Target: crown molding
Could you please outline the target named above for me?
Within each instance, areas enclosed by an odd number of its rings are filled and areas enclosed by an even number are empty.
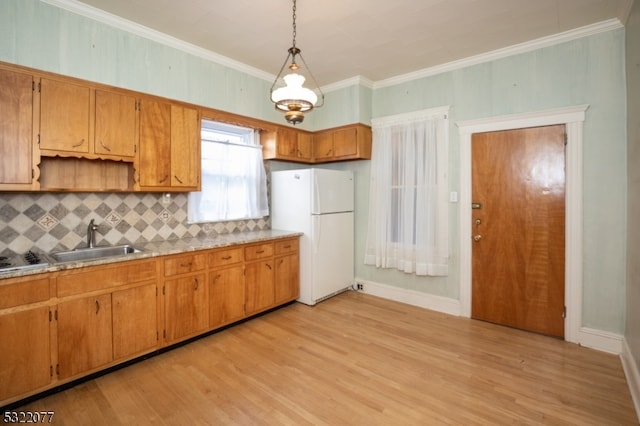
[[[377,89],[409,82],[418,79],[432,76],[507,57],[571,41],[585,37],[609,31],[619,29],[624,27],[619,19],[615,18],[560,33],[540,38],[466,58],[459,60],[401,75],[382,80],[376,81],[373,85],[373,90]]]
[[[357,76],[326,85],[321,88],[325,93],[356,85],[364,86],[373,90],[396,85],[431,76],[514,55],[574,40],[592,35],[625,27],[618,18],[612,19],[545,37],[455,61],[374,82],[362,76]],[[42,2],[94,20],[110,26],[159,43],[264,80],[271,82],[275,79],[275,75],[181,40],[126,19],[106,12],[75,0],[39,0]]]
[[[40,1],[51,5],[102,23],[107,25],[159,43],[230,68],[267,81],[272,82],[277,76],[267,72],[200,47],[139,24],[116,15],[111,14],[80,2],[76,0],[40,0]]]

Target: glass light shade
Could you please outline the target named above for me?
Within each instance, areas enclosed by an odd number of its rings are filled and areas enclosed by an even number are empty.
[[[312,110],[317,101],[317,96],[313,90],[302,87],[305,81],[305,77],[297,73],[293,73],[282,77],[287,85],[273,91],[271,95],[271,99],[279,110],[288,111],[294,110],[303,112]]]

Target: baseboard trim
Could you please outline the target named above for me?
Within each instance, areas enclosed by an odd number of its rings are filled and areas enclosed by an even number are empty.
[[[461,316],[461,306],[459,300],[429,294],[370,281],[360,279],[356,279],[355,282],[363,284],[363,288],[362,292],[383,298],[448,314],[456,316]]]
[[[584,327],[579,328],[577,343],[583,346],[617,355],[622,354],[623,336],[618,334]]]
[[[637,367],[638,365],[631,352],[627,344],[626,339],[623,339],[622,346],[621,361],[631,395],[639,422],[640,422],[640,372]]]

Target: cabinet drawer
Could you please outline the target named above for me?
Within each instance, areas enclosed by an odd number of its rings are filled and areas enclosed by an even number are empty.
[[[275,242],[275,253],[276,255],[294,252],[298,250],[298,239],[288,239],[284,240]]]
[[[48,300],[50,295],[49,278],[40,276],[40,277],[29,276],[20,278],[8,279],[4,282],[0,281],[0,309],[8,308]]]
[[[273,243],[263,243],[265,244],[254,245],[245,247],[245,260],[249,261],[257,259],[269,257],[273,255]]]
[[[164,260],[164,275],[169,276],[183,274],[205,269],[206,263],[206,257],[205,253],[196,253],[198,254],[193,254],[177,256]]]
[[[57,279],[57,293],[58,297],[63,297],[97,290],[110,288],[142,281],[156,279],[156,260],[145,260],[143,261],[131,261],[99,266],[91,267],[77,271],[71,270],[60,275]]]
[[[217,267],[224,266],[241,262],[243,259],[243,250],[240,246],[236,248],[233,248],[216,250],[209,252],[208,267]]]

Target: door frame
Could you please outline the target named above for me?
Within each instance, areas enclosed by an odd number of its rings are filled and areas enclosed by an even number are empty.
[[[478,133],[562,124],[566,125],[567,141],[566,155],[565,218],[565,304],[566,308],[565,329],[565,341],[578,343],[580,329],[582,321],[582,268],[583,180],[582,164],[583,158],[583,125],[588,104],[571,107],[546,110],[529,113],[517,114],[456,122],[459,129],[460,157],[460,195],[459,200],[460,236],[460,263],[459,267],[461,316],[471,317],[471,287],[472,271],[471,180],[471,138],[473,133]]]

